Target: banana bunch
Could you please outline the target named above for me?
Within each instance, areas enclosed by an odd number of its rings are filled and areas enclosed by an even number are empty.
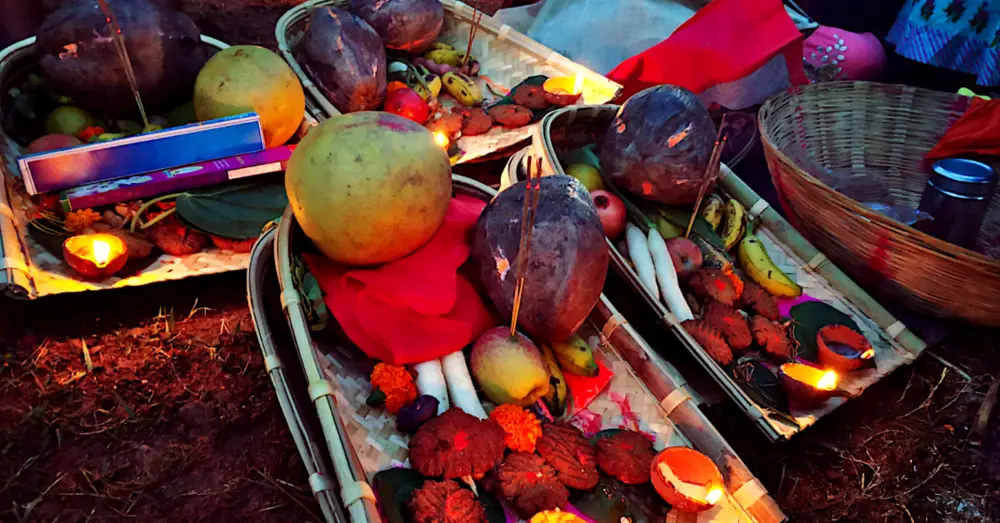
[[[578,335],[574,335],[568,340],[563,342],[553,343],[551,347],[560,367],[571,374],[588,377],[593,377],[598,374],[599,368],[595,361],[593,351],[587,342]]]
[[[464,106],[471,107],[480,105],[483,101],[483,95],[478,85],[469,77],[463,74],[454,72],[448,72],[443,75],[442,80],[444,89]]]
[[[700,214],[709,224],[717,232],[724,218],[725,201],[718,195],[713,193],[708,196],[706,201],[703,205]]]
[[[754,235],[752,230],[747,230],[746,234],[739,244],[738,257],[742,268],[749,277],[771,294],[778,297],[795,298],[802,295],[803,289],[795,282],[785,274],[774,264],[759,238]]]
[[[553,417],[559,417],[565,412],[568,401],[568,386],[562,371],[556,359],[552,348],[543,344],[541,347],[543,358],[550,375],[550,389],[548,394],[542,398]]]
[[[725,200],[724,210],[725,218],[718,233],[723,241],[726,251],[732,250],[743,238],[746,232],[748,220],[748,214],[745,208],[739,202],[732,198]]]
[[[420,65],[413,65],[413,69],[415,73],[419,78],[412,78],[406,83],[425,100],[438,97],[442,89],[443,84],[441,77],[429,71],[427,68]]]

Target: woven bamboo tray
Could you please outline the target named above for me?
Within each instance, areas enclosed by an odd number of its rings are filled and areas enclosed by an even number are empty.
[[[304,375],[296,354],[291,332],[283,314],[280,289],[275,273],[274,244],[277,229],[271,226],[256,242],[251,253],[247,276],[248,298],[252,318],[267,372],[274,386],[280,407],[308,474],[308,482],[319,505],[325,521],[340,523],[347,521],[340,503],[329,457],[323,442],[322,430],[309,396]]]
[[[529,76],[583,76],[583,99],[592,104],[606,103],[614,99],[621,89],[620,85],[576,63],[488,16],[483,16],[472,49],[472,54],[481,64],[480,76],[488,77],[493,83],[507,89],[511,89]],[[349,0],[310,0],[289,10],[277,22],[275,34],[279,50],[302,81],[307,93],[320,106],[328,118],[340,114],[298,62],[295,54],[308,22],[309,15],[313,8],[330,6],[344,8],[349,4]],[[515,129],[496,128],[481,136],[463,137],[458,140],[458,145],[465,153],[458,163],[471,162],[501,151],[515,151],[529,141],[537,123]],[[466,49],[475,11],[466,4],[453,0],[441,0],[446,15],[439,40],[462,50]]]
[[[0,292],[16,298],[32,299],[50,295],[145,285],[160,282],[245,269],[250,256],[211,247],[190,256],[176,257],[164,254],[137,275],[125,278],[114,277],[102,282],[86,282],[78,280],[73,271],[59,258],[40,245],[29,233],[27,211],[31,205],[20,178],[17,159],[23,152],[22,147],[0,130],[0,171],[5,185],[0,192]],[[6,90],[13,79],[37,60],[35,38],[31,37],[0,51],[0,89]],[[299,133],[300,137],[318,121],[313,115],[319,113],[315,107],[308,103]],[[223,49],[229,46],[221,41],[202,35],[203,44],[216,49]],[[3,98],[0,98],[0,114],[4,114]]]
[[[587,409],[602,415],[606,427],[617,427],[623,417],[619,406],[622,398],[628,398],[632,411],[641,418],[640,429],[657,436],[657,446],[676,445],[695,447],[715,461],[724,475],[729,496],[717,509],[703,514],[697,521],[741,521],[776,522],[785,520],[783,514],[758,481],[696,406],[697,399],[677,372],[643,341],[603,295],[581,334],[597,346],[600,357],[616,374],[610,387]],[[352,523],[380,522],[369,483],[375,472],[407,460],[406,437],[395,431],[393,419],[380,409],[368,408],[364,400],[370,391],[367,375],[357,370],[341,348],[329,344],[324,337],[313,336],[310,332],[302,299],[291,277],[292,267],[300,251],[311,247],[289,210],[278,225],[274,252],[281,289],[281,302],[294,335],[293,339],[319,419],[344,507]],[[494,190],[470,179],[454,175],[455,192],[487,199],[496,194]],[[670,521],[696,521],[688,515],[672,514]]]
[[[896,202],[916,210],[929,175],[922,159],[956,119],[964,113],[972,99],[959,95],[904,86],[861,82],[838,82],[809,85],[771,98],[760,108],[760,130],[772,178],[786,213],[801,230],[834,261],[868,287],[923,313],[994,326],[1000,326],[1000,198],[993,199],[980,234],[979,245],[981,252],[993,251],[991,256],[950,244],[886,217],[835,191],[802,167],[803,160],[823,169],[846,170],[887,187]]]
[[[759,225],[757,234],[765,245],[771,257],[782,271],[794,275],[806,294],[829,304],[847,314],[857,323],[876,350],[877,371],[853,374],[842,380],[841,387],[855,396],[900,366],[910,363],[926,348],[925,344],[819,252],[758,195],[724,165],[727,172],[720,188],[742,203]],[[726,371],[716,364],[683,328],[665,305],[646,291],[626,258],[610,243],[614,268],[635,290],[638,295],[676,336],[713,378],[771,440],[788,439],[843,404],[844,398],[834,398],[819,409],[794,417],[774,412],[756,403],[737,385]],[[600,136],[615,116],[618,105],[568,107],[549,114],[540,122],[544,141],[532,145],[524,154],[532,159],[541,158],[543,174],[564,174],[559,155],[586,145],[581,137]],[[522,175],[515,171],[506,173],[502,186],[510,184]],[[515,168],[527,160],[521,159],[510,163]]]

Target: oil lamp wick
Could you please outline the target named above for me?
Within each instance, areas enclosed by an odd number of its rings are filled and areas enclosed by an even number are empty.
[[[110,244],[104,240],[94,239],[92,242],[92,252],[95,264],[102,268],[108,264],[110,260],[111,248]]]

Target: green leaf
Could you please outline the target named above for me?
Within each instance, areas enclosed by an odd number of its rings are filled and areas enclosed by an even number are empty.
[[[602,474],[599,483],[594,489],[575,493],[570,499],[571,504],[579,511],[599,523],[620,523],[623,519],[635,523],[656,523],[664,521],[669,507],[656,492],[650,483],[643,485],[628,485]]]
[[[204,190],[184,192],[176,198],[176,213],[183,222],[191,227],[216,236],[240,240],[258,237],[268,223],[280,217],[289,203],[282,183],[263,183],[228,185],[213,187]]]
[[[738,386],[746,392],[755,403],[781,413],[789,413],[787,396],[777,375],[758,358],[748,356],[742,357],[730,364],[728,371]]]
[[[816,301],[811,301],[795,305],[790,310],[790,316],[792,321],[791,333],[798,346],[798,356],[809,361],[818,362],[818,356],[817,335],[820,329],[829,325],[844,325],[856,331],[861,332],[859,327],[850,316],[825,303]]]
[[[478,488],[479,494],[478,498],[485,510],[486,514],[486,519],[488,523],[506,523],[507,519],[506,514],[502,505],[498,499],[491,494],[485,491],[485,488]]]
[[[407,504],[413,492],[424,484],[425,478],[416,471],[406,468],[392,468],[375,473],[373,481],[380,508],[388,523],[409,523],[410,519]]]
[[[725,244],[708,222],[703,217],[697,216],[692,229],[693,234],[704,239],[719,250],[726,252]],[[671,207],[660,207],[659,214],[666,220],[686,231],[691,215],[691,211],[686,209]]]

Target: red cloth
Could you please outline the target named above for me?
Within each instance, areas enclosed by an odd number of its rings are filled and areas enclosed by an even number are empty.
[[[945,158],[975,154],[986,156],[1000,156],[1000,100],[986,100],[978,98],[974,98],[966,112],[950,126],[944,135],[930,152],[925,156],[926,160],[931,161]]]
[[[735,81],[747,76],[762,66],[779,53],[784,54],[788,67],[789,79],[794,86],[808,83],[802,67],[801,34],[786,11],[781,0],[713,0],[684,23],[667,39],[646,51],[623,62],[607,75],[610,79],[623,85],[623,96],[627,97],[648,87],[664,84],[681,86],[697,94],[715,85]]]
[[[302,257],[324,292],[324,301],[349,338],[370,357],[394,364],[418,363],[440,357],[461,349],[475,340],[487,329],[494,326],[494,320],[473,285],[457,271],[468,259],[471,250],[469,235],[486,203],[472,198],[460,196],[453,198],[443,224],[427,244],[404,258],[370,269],[358,269],[339,264],[319,255],[306,254]]]

